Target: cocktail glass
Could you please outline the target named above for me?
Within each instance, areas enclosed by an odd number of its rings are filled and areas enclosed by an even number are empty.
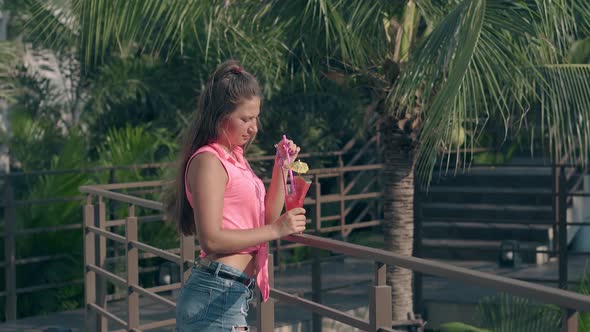
[[[309,189],[312,182],[310,178],[301,176],[295,176],[293,179],[293,186],[288,183],[286,185],[287,187],[285,201],[286,211],[290,211],[291,209],[299,207],[303,207],[305,197]]]

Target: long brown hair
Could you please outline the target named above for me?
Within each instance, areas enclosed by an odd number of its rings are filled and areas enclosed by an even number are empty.
[[[196,235],[196,228],[193,211],[185,193],[185,170],[190,157],[201,147],[219,138],[221,124],[237,107],[241,103],[254,97],[261,97],[259,84],[253,75],[247,72],[234,60],[229,60],[220,64],[213,72],[199,98],[198,107],[191,125],[183,135],[182,148],[179,158],[177,172],[171,193],[166,200],[166,207],[168,218],[177,222],[179,229],[184,236]]]

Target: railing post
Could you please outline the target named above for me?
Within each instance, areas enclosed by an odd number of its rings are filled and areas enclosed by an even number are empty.
[[[192,263],[194,262],[195,258],[195,240],[193,235],[185,236],[181,234],[181,241],[180,245],[181,249],[181,258],[180,271],[181,285],[185,286],[184,285],[186,281],[187,281],[191,274]]]
[[[374,284],[370,286],[369,301],[369,314],[370,332],[376,332],[381,328],[386,328],[390,329],[392,324],[392,298],[391,287],[386,285],[386,265],[377,261],[375,264],[375,269]]]
[[[563,317],[562,332],[578,332],[578,324],[579,314],[577,311],[570,309],[565,309]]]
[[[567,185],[564,166],[559,166],[559,174],[556,174],[557,201],[556,208],[556,213],[558,229],[558,272],[559,288],[563,289],[567,289],[568,279],[568,261],[567,238]],[[570,309],[564,309],[563,316],[562,331],[567,332],[578,332],[578,312]]]
[[[319,181],[319,177],[317,173],[314,176],[314,192],[315,206],[315,210],[313,214],[313,216],[315,219],[315,227],[314,229],[318,235],[321,230],[321,185]]]
[[[311,248],[312,260],[312,301],[319,303],[323,302],[321,294],[322,286],[320,249],[313,247]],[[315,234],[320,236],[321,226],[321,188],[318,175],[316,174],[314,179],[315,189],[315,202],[316,200],[314,218],[316,219],[315,228]],[[316,313],[312,313],[312,332],[322,332],[322,316]]]
[[[261,332],[266,331],[274,331],[275,320],[274,311],[274,303],[272,298],[269,298],[266,302],[262,302],[262,296],[260,292],[258,292],[257,301],[257,331]],[[269,283],[271,288],[275,287],[274,286],[274,263],[273,254],[268,254]]]
[[[129,214],[126,220],[126,247],[127,269],[127,294],[128,316],[128,331],[133,331],[139,327],[139,294],[132,289],[130,285],[138,285],[139,281],[138,266],[138,249],[134,246],[130,244],[130,241],[137,241],[138,237],[138,230],[137,219],[135,215],[135,205],[129,205]]]
[[[558,214],[558,200],[559,202],[558,193],[559,180],[558,177],[557,166],[554,161],[551,166],[551,172],[552,194],[552,211],[554,219],[551,226],[551,233],[552,231],[550,242],[550,250],[554,252],[549,255],[554,255],[558,247],[558,243],[557,238],[558,234],[557,229],[559,217]]]
[[[5,257],[5,288],[6,292],[5,311],[6,320],[16,320],[17,316],[17,305],[16,282],[16,248],[15,243],[16,221],[16,214],[14,200],[14,192],[11,183],[11,179],[9,176],[5,176],[4,197],[4,203],[5,207],[4,211],[5,229],[4,245]]]
[[[566,214],[567,208],[566,204],[567,198],[567,187],[564,166],[559,166],[559,173],[557,178],[558,182],[557,191],[558,189],[557,212],[558,235],[559,271],[559,288],[563,289],[567,289],[568,274],[567,271],[568,260],[567,239],[567,225]]]
[[[344,190],[345,192],[344,178],[343,161],[341,153],[338,157],[339,177],[339,192],[340,200],[339,204],[340,212],[340,235],[344,238],[349,234],[345,230],[346,220],[345,209]]]
[[[84,208],[83,232],[84,246],[84,267],[85,307],[85,331],[92,331],[96,329],[97,319],[97,313],[90,309],[89,305],[96,303],[96,273],[88,268],[88,265],[96,265],[96,251],[95,242],[96,235],[87,228],[87,227],[95,225],[94,219],[95,215],[94,205],[92,203],[92,196],[88,194]]]
[[[107,283],[105,278],[100,275],[96,275],[96,304],[105,309],[107,305],[106,297],[107,291]],[[96,242],[97,264],[98,267],[105,268],[106,252],[106,238],[102,236],[99,236]],[[102,230],[106,230],[106,213],[105,204],[102,197],[99,197],[98,202],[97,218],[95,219],[96,227]],[[97,318],[97,324],[96,331],[101,332],[107,332],[108,321],[107,317],[100,315]]]

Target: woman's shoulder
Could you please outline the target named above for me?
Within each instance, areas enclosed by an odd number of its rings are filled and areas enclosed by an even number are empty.
[[[201,153],[195,154],[190,162],[189,169],[208,169],[212,167],[216,168],[223,165],[220,160],[216,154],[211,151],[206,151],[206,150]]]
[[[193,155],[195,156],[202,153],[203,152],[209,152],[219,155],[218,149],[213,145],[211,144],[207,144],[209,145],[205,145],[196,150]]]
[[[222,160],[221,156],[218,150],[214,146],[210,145],[204,145],[195,151],[189,159],[187,167],[199,163],[203,163],[215,165],[219,164]]]
[[[200,151],[203,153],[195,153],[187,165],[187,177],[191,178],[191,174],[198,175],[203,175],[209,178],[218,178],[216,177],[224,178],[227,183],[229,175],[224,164],[217,154],[213,151],[206,150]]]

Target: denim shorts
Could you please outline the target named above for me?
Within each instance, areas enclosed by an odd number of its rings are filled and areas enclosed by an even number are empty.
[[[212,267],[216,269],[216,272],[208,272],[197,266],[192,268],[191,275],[179,292],[176,309],[176,332],[208,331],[213,332],[231,332],[237,327],[247,327],[246,319],[249,308],[249,303],[253,297],[253,289],[256,283],[254,278],[250,278],[241,271],[225,264],[214,262]],[[241,282],[227,278],[223,278],[218,275],[218,270],[232,275],[244,277],[250,279],[249,286]]]

